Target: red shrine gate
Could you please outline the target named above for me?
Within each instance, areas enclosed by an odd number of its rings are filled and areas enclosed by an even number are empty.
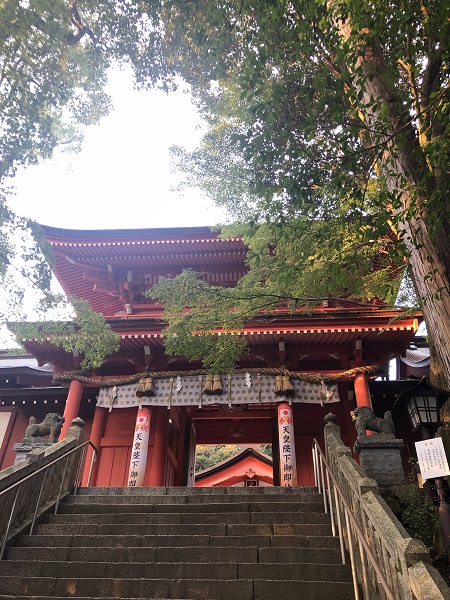
[[[313,480],[311,453],[312,439],[322,437],[324,415],[330,410],[330,406],[274,403],[253,407],[249,405],[222,408],[216,405],[199,407],[157,407],[115,408],[105,418],[106,408],[97,406],[95,413],[105,419],[104,432],[98,432],[95,420],[91,436],[93,443],[101,448],[100,459],[94,473],[93,483],[100,486],[143,485],[193,485],[195,450],[197,444],[233,444],[266,443],[272,445],[274,458],[280,456],[280,461],[274,459],[274,479],[276,484],[294,485],[297,481],[295,455],[299,453],[298,485],[311,485]],[[282,416],[279,424],[280,407],[288,414]],[[149,452],[142,452],[143,443]]]
[[[77,231],[44,227],[45,236],[55,255],[55,274],[67,294],[86,299],[94,310],[103,313],[107,321],[120,337],[120,349],[95,373],[79,373],[79,356],[68,354],[48,341],[26,339],[25,346],[42,364],[51,363],[55,369],[55,384],[69,386],[64,412],[67,428],[73,418],[80,416],[86,421],[86,432],[99,450],[99,459],[95,465],[91,485],[104,486],[149,485],[191,485],[193,481],[193,458],[196,444],[219,443],[267,443],[273,446],[275,484],[292,484],[296,470],[298,485],[312,485],[311,443],[314,437],[322,438],[324,416],[331,411],[338,416],[344,440],[351,444],[355,435],[349,412],[357,405],[371,405],[368,378],[386,370],[390,359],[403,353],[418,328],[419,316],[403,316],[379,303],[368,305],[341,299],[328,299],[309,314],[299,311],[294,314],[283,308],[248,323],[243,333],[251,350],[241,358],[235,373],[222,375],[213,383],[198,363],[191,363],[181,356],[170,360],[164,353],[162,307],[142,294],[160,276],[173,276],[187,267],[197,271],[202,279],[216,285],[231,286],[246,272],[246,248],[240,238],[221,239],[207,228],[107,231]],[[37,403],[33,408],[36,418],[47,408]],[[16,430],[16,439],[24,434]]]

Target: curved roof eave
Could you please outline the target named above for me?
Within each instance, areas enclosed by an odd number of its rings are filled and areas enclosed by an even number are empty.
[[[77,240],[84,240],[94,238],[98,240],[107,239],[129,239],[146,237],[147,238],[152,237],[159,238],[168,237],[172,238],[176,237],[202,235],[207,236],[214,236],[218,234],[213,232],[211,227],[206,226],[192,227],[159,228],[107,229],[72,229],[60,228],[39,224],[45,236],[54,240],[66,240],[70,239]]]

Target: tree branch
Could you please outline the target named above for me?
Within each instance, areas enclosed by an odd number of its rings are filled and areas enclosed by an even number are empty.
[[[77,8],[77,0],[69,0],[70,14],[71,12],[70,20],[76,30],[76,33],[70,32],[65,36],[66,42],[70,45],[74,45],[78,43],[86,33],[90,37],[94,44],[98,44],[98,40],[99,41],[90,28],[83,23],[80,15]]]

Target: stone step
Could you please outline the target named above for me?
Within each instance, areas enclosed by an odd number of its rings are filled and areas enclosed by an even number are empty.
[[[331,536],[331,527],[327,525],[299,525],[295,526],[283,525],[275,525],[274,534],[260,535],[206,535],[202,534],[196,535],[191,533],[186,535],[140,535],[136,534],[126,535],[40,535],[36,533],[31,536],[25,535],[20,536],[16,544],[21,546],[32,547],[90,547],[94,546],[107,547],[156,547],[229,546],[246,547],[250,546],[265,547],[269,546],[282,547],[308,547],[312,540],[318,540],[319,547],[335,547],[339,540]]]
[[[202,598],[207,597],[219,600],[225,600],[232,597],[253,599],[253,580],[239,580],[181,579],[171,580],[167,578],[159,578],[155,579],[145,578],[134,579],[88,578],[20,577],[10,576],[2,578],[2,593],[11,594],[17,597],[42,595],[51,598],[55,596],[71,597],[76,595],[88,598],[95,596],[99,597],[128,598],[156,598],[161,597],[174,598]]]
[[[44,524],[94,524],[127,525],[166,524],[189,524],[212,523],[251,523],[251,513],[247,512],[237,513],[159,513],[126,512],[124,513],[116,512],[111,512],[97,513],[93,512],[79,513],[64,512],[56,515],[48,514],[40,519],[40,523]]]
[[[76,497],[96,495],[99,496],[124,496],[128,497],[139,496],[179,496],[184,498],[195,496],[234,496],[238,495],[253,496],[257,498],[265,496],[280,496],[284,497],[305,495],[318,493],[317,488],[312,486],[288,487],[263,486],[259,487],[169,487],[160,486],[154,487],[149,486],[136,488],[120,487],[80,487],[77,492]]]
[[[318,515],[317,522],[287,524],[276,522],[272,524],[266,523],[189,523],[185,524],[173,523],[144,524],[139,526],[132,524],[79,524],[40,523],[35,526],[35,534],[51,536],[55,535],[80,536],[123,536],[138,535],[142,537],[149,536],[181,536],[185,535],[232,536],[266,536],[277,535],[286,527],[286,532],[281,535],[288,535],[287,531],[300,535],[314,534],[319,535],[328,535],[332,532],[330,525],[322,517],[326,515]]]
[[[163,546],[155,547],[107,547],[101,546],[91,547],[60,547],[16,546],[8,549],[5,555],[6,560],[17,561],[31,561],[35,560],[56,561],[81,561],[142,562],[181,562],[235,562],[239,559],[245,562],[258,562],[258,547],[235,547],[231,546],[219,547],[202,546],[178,547]]]
[[[182,514],[189,514],[228,513],[237,515],[243,513],[269,513],[273,514],[318,513],[324,514],[323,505],[316,502],[290,503],[253,502],[231,504],[165,504],[161,505],[155,504],[61,504],[59,514],[65,515],[90,514],[100,515],[105,514],[163,514],[167,515],[171,513]]]
[[[279,505],[282,503],[303,504],[311,502],[319,504],[323,507],[323,497],[315,492],[300,494],[296,496],[292,494],[286,495],[250,495],[246,494],[222,495],[188,495],[184,496],[178,495],[154,495],[150,494],[144,495],[104,495],[92,494],[68,496],[66,500],[67,504],[105,504],[106,497],[110,498],[114,504],[150,504],[152,503],[160,505],[169,504],[195,505],[208,504],[231,504],[248,503],[259,504],[269,502]]]
[[[143,562],[98,562],[34,561],[18,564],[13,561],[0,561],[0,577],[14,576],[18,577],[79,579],[81,573],[83,578],[98,579],[108,578],[117,579],[125,578],[139,580],[144,574],[147,579],[158,579],[162,574],[169,579],[225,579],[230,581],[237,579],[259,579],[263,578],[304,581],[351,581],[351,574],[347,565],[303,562],[278,563],[213,562],[204,563],[168,562],[153,563]]]
[[[228,497],[206,497],[200,502],[198,497],[194,497],[194,501],[183,501],[182,497],[176,497],[162,496],[163,502],[157,497],[128,497],[124,496],[110,497],[106,503],[104,497],[92,496],[80,497],[69,496],[67,500],[61,504],[61,512],[86,511],[92,512],[92,507],[98,507],[97,513],[104,512],[104,508],[114,507],[123,512],[131,511],[142,512],[191,512],[195,511],[212,512],[236,512],[245,511],[264,512],[268,511],[273,512],[282,511],[297,512],[314,510],[323,512],[323,502],[318,497],[313,497],[299,501],[293,499],[276,501],[267,499],[251,500],[239,497],[235,499]]]
[[[173,524],[200,524],[204,523],[213,524],[221,523],[250,524],[261,524],[268,523],[287,524],[291,523],[304,524],[329,523],[329,517],[319,512],[303,513],[193,513],[110,513],[106,512],[100,514],[96,513],[70,514],[46,515],[40,520],[40,524],[63,525],[74,524],[85,525],[140,525]]]
[[[244,547],[238,546],[170,547],[130,547],[126,548],[96,547],[30,547],[16,546],[8,549],[5,557],[6,561],[27,562],[35,561],[100,562],[148,562],[162,563],[169,562],[202,563],[206,564],[215,562],[270,563],[340,563],[341,559],[340,549],[336,547],[319,546],[321,538],[309,538],[310,545],[296,548],[288,547],[264,547],[258,548],[254,546]],[[0,573],[3,567],[0,561]]]
[[[223,600],[237,599],[242,600],[273,600],[279,598],[286,600],[298,600],[300,594],[302,600],[325,600],[331,597],[335,600],[348,600],[352,598],[353,588],[351,582],[323,581],[313,581],[269,579],[246,579],[224,580],[202,579],[141,579],[83,578],[23,577],[7,576],[2,578],[3,596],[11,595],[16,598],[20,598],[41,596],[46,598],[63,597],[105,598],[105,597],[126,599],[135,598],[190,598],[197,600],[208,598]]]
[[[227,524],[223,523],[209,524],[190,524],[186,525],[174,523],[175,524],[149,524],[138,526],[134,525],[88,524],[83,524],[75,523],[73,524],[37,524],[35,528],[36,534],[49,536],[56,535],[69,535],[102,536],[106,535],[113,536],[130,535],[134,534],[139,535],[195,535],[227,535]],[[253,527],[253,534],[266,535],[272,533],[269,525],[256,525],[242,524],[241,527]],[[228,527],[236,527],[236,525],[232,524]]]
[[[263,524],[267,523],[286,524],[323,524],[329,522],[329,516],[320,512],[285,512],[281,513],[263,512],[248,512],[228,513],[224,512],[202,513],[191,512],[185,513],[122,513],[113,511],[99,514],[95,513],[57,514],[59,515],[47,514],[40,520],[41,524],[64,527],[77,524],[81,527],[86,527],[110,525],[125,526],[146,525],[175,525],[222,524],[226,523],[233,524]]]
[[[254,580],[254,594],[252,600],[325,600],[352,600],[354,597],[354,592],[353,583],[349,582],[323,581],[324,580],[310,582],[293,580],[288,582],[277,580],[259,579],[261,580]],[[243,596],[238,600],[244,600]]]
[[[43,561],[31,561],[26,564],[15,564],[12,560],[0,561],[0,577],[10,576],[42,578],[85,579],[118,579],[122,578],[138,580],[144,576],[148,579],[157,579],[163,575],[168,579],[220,579],[233,580],[238,579],[238,564],[234,562],[222,563],[211,563],[207,565],[200,563],[162,563],[130,562],[126,563],[118,562],[87,562]]]

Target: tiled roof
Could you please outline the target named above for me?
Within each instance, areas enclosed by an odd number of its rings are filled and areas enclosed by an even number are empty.
[[[35,371],[47,373],[54,373],[54,367],[47,363],[40,367],[39,368],[38,363],[35,358],[28,355],[22,357],[15,355],[10,356],[8,355],[0,355],[0,369],[4,370],[23,369],[29,369]]]

